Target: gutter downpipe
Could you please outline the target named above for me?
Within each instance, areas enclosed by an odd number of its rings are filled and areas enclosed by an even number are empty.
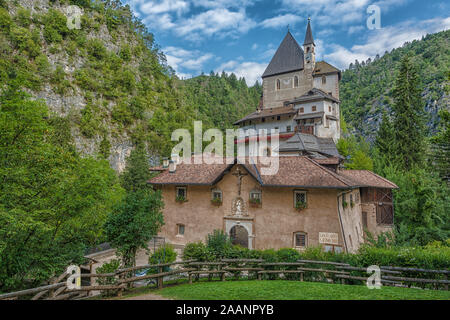
[[[337,203],[338,215],[341,227],[341,231],[343,236],[344,244],[346,253],[348,253],[348,247],[347,245],[345,233],[342,221],[342,219],[339,204],[339,197],[343,194],[348,193],[348,191],[343,191],[345,192],[338,193],[337,198]]]

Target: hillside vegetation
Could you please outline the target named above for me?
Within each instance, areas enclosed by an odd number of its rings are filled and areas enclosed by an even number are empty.
[[[422,40],[415,40],[410,43],[406,43],[401,47],[385,53],[382,57],[377,56],[373,61],[359,62],[352,63],[348,69],[344,71],[340,88],[343,115],[348,124],[355,129],[355,133],[365,137],[372,141],[381,122],[382,110],[388,110],[388,114],[392,108],[392,92],[399,63],[402,56],[407,55],[411,56],[413,62],[418,68],[423,100],[425,105],[425,115],[430,134],[436,132],[439,120],[438,112],[442,109],[450,110],[450,99],[446,89],[449,85],[448,75],[450,68],[450,29],[442,32],[425,36]]]
[[[172,131],[178,128],[191,128],[194,119],[205,121],[205,127],[214,125],[220,128],[231,128],[234,121],[256,107],[260,94],[260,87],[248,88],[244,79],[238,79],[233,75],[227,75],[207,77],[203,76],[185,81],[179,81],[166,63],[164,55],[154,41],[154,37],[139,20],[134,18],[128,6],[122,6],[119,1],[58,0],[19,1],[0,1],[0,82],[26,89],[34,98],[44,99],[53,114],[66,120],[77,149],[84,155],[101,156],[108,159],[114,169],[121,171],[125,164],[125,158],[136,143],[144,142],[152,155],[168,155],[172,145],[169,141]],[[68,29],[65,15],[67,6],[74,4],[82,7],[81,29]]]

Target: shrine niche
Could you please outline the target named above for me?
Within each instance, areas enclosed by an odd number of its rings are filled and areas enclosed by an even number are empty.
[[[232,205],[232,215],[235,216],[246,216],[248,215],[247,208],[245,202],[242,197],[238,197],[234,199]]]

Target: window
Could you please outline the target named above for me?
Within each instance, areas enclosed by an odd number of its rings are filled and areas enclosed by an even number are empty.
[[[317,107],[316,106],[312,106],[312,110],[313,112],[317,110]]]
[[[280,116],[277,116],[277,120],[280,120]]]
[[[326,76],[322,76],[322,84],[326,84]]]
[[[307,234],[303,232],[298,232],[294,233],[294,246],[297,248],[303,248],[307,247]]]
[[[297,208],[301,207],[306,208],[307,202],[306,192],[304,191],[294,191],[294,207]]]
[[[281,88],[281,82],[278,78],[276,81],[276,90],[280,90]]]
[[[295,76],[294,79],[294,86],[296,89],[299,85],[299,81],[298,76]]]
[[[219,189],[213,189],[211,195],[211,199],[214,201],[218,201],[222,202],[222,191]]]
[[[257,200],[261,201],[261,191],[257,189],[253,189],[255,190],[250,191],[250,200]]]
[[[329,106],[329,112],[333,111],[332,110],[332,108],[333,107]]]
[[[300,113],[304,113],[304,108],[302,106],[300,109]]]
[[[265,122],[265,118],[261,118],[263,119],[260,121]]]
[[[181,202],[186,200],[187,198],[187,188],[185,187],[177,187],[176,190],[176,200]]]
[[[291,126],[287,126],[286,129],[287,132],[291,132]]]
[[[185,231],[185,225],[181,224],[177,224],[177,235],[182,236],[184,235]]]

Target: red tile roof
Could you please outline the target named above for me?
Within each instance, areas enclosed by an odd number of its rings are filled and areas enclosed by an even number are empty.
[[[277,173],[273,175],[262,175],[263,169],[267,165],[249,163],[248,158],[243,165],[252,176],[263,186],[267,186],[309,188],[333,188],[344,189],[362,187],[393,188],[398,188],[395,184],[369,171],[363,170],[344,170],[337,173],[322,166],[318,162],[326,163],[340,160],[338,159],[314,160],[304,156],[279,156],[279,168]],[[223,176],[234,165],[239,162],[235,159],[233,164],[194,164],[193,160],[190,164],[182,163],[177,165],[176,171],[172,173],[166,170],[149,181],[150,184],[161,185],[213,185],[220,181]]]
[[[338,173],[353,181],[357,184],[362,187],[370,187],[381,188],[396,189],[399,187],[392,182],[370,171],[366,170],[342,170]]]

